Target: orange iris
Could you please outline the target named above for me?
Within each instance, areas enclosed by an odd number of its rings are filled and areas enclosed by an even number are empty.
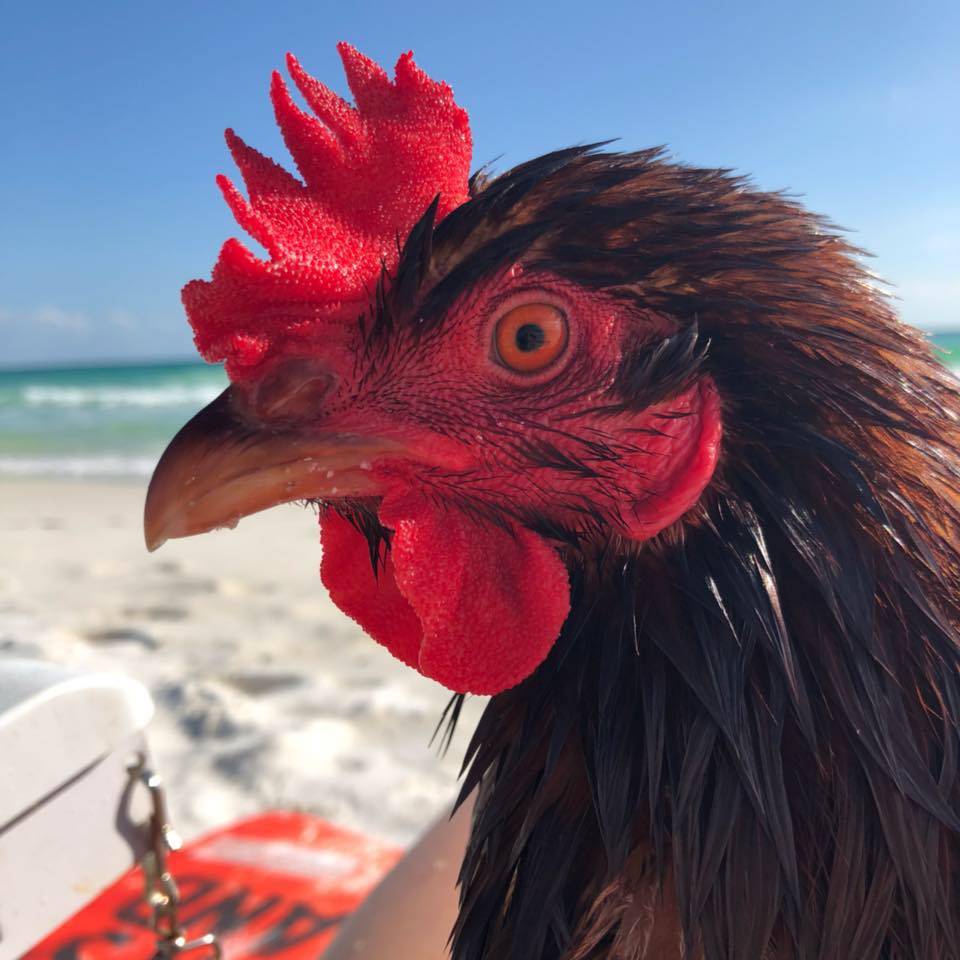
[[[553,363],[565,350],[568,340],[568,328],[566,318],[562,311],[551,305],[542,303],[531,303],[516,307],[505,314],[498,320],[495,332],[495,344],[498,356],[505,367],[520,373],[534,373],[543,370]]]

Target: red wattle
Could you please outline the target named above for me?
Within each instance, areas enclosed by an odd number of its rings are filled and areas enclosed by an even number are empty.
[[[367,540],[351,523],[331,510],[320,521],[322,552],[320,572],[322,580],[335,604],[378,642],[387,647],[394,656],[409,666],[417,668],[421,636],[420,623],[412,607],[399,591],[394,574],[393,559],[388,550],[385,564],[374,577]]]
[[[518,526],[510,531],[476,523],[455,511],[444,511],[419,499],[407,498],[393,501],[385,500],[380,512],[381,522],[394,532],[388,563],[376,580],[371,570],[366,539],[334,512],[321,519],[323,553],[321,576],[335,603],[399,659],[454,691],[493,695],[521,682],[545,659],[570,611],[568,573],[557,551],[538,535]]]

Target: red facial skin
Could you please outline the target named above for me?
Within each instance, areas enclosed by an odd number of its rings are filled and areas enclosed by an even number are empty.
[[[566,570],[558,545],[533,532],[542,520],[593,539],[647,540],[681,517],[698,499],[715,468],[721,432],[718,398],[707,376],[679,395],[638,412],[589,412],[611,404],[610,388],[626,345],[672,333],[668,321],[550,275],[527,273],[519,266],[478,286],[451,308],[433,333],[417,338],[397,329],[377,347],[365,351],[358,328],[331,328],[315,348],[331,378],[309,400],[313,409],[280,409],[306,430],[386,438],[404,449],[403,456],[383,456],[366,466],[383,497],[377,510],[382,524],[393,533],[393,548],[385,568],[374,579],[365,538],[331,510],[323,521],[324,559],[321,574],[335,602],[402,660],[457,691],[492,694],[520,682],[546,657],[570,609]],[[566,350],[547,369],[535,374],[518,374],[504,367],[493,346],[495,323],[504,313],[523,303],[548,303],[564,312],[570,329]],[[252,384],[248,389],[254,406],[270,405]]]
[[[720,435],[718,398],[707,376],[683,393],[644,410],[614,414],[588,411],[611,404],[609,391],[626,344],[645,339],[653,341],[673,331],[669,322],[654,314],[636,311],[611,297],[583,289],[556,276],[527,274],[520,266],[480,286],[449,310],[436,333],[419,340],[396,330],[367,360],[357,328],[328,327],[308,349],[313,359],[321,359],[331,374],[328,392],[308,398],[313,410],[297,409],[293,414],[305,429],[388,438],[406,447],[411,456],[379,459],[370,468],[387,496],[416,490],[425,498],[470,512],[503,511],[515,516],[540,515],[574,530],[586,530],[585,505],[617,534],[644,541],[677,519],[696,502],[715,465]],[[504,367],[494,355],[493,330],[498,317],[525,301],[554,304],[567,315],[570,334],[567,349],[548,369],[536,374],[517,374]],[[531,455],[528,447],[546,442],[593,474],[553,467]]]

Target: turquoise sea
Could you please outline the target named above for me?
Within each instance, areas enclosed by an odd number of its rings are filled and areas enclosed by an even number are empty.
[[[222,369],[194,362],[141,365],[9,370],[0,369],[0,478],[38,476],[84,479],[119,479],[149,476],[163,448],[188,418],[218,395],[228,383]],[[960,374],[960,332],[935,335],[934,342],[945,352],[944,361]]]
[[[217,396],[228,383],[221,368],[193,363],[22,370],[0,370],[0,476],[46,476],[78,479],[148,477],[166,444],[189,417]]]

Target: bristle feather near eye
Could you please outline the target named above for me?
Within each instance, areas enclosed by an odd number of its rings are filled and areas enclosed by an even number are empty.
[[[709,341],[701,340],[698,325],[695,321],[682,327],[679,331],[656,342],[635,347],[622,361],[610,392],[619,399],[611,405],[610,412],[628,410],[644,410],[689,388],[703,370],[709,349]]]

